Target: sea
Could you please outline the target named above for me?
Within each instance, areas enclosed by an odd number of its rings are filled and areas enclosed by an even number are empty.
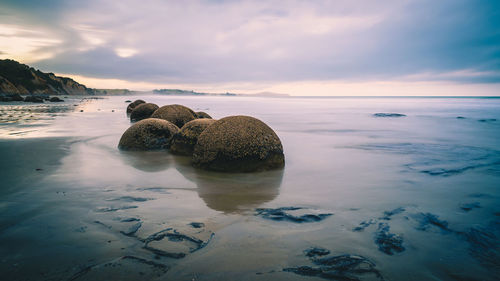
[[[0,104],[0,275],[2,280],[497,280],[500,275],[500,98],[448,97],[255,97],[233,96],[147,96],[67,97],[63,103],[30,104],[13,102]],[[247,115],[260,119],[274,130],[283,144],[285,159],[284,169],[253,173],[230,174],[198,170],[190,165],[190,157],[171,155],[168,151],[126,152],[117,148],[122,133],[132,125],[126,114],[127,102],[141,99],[158,105],[179,104],[210,114],[214,119],[235,115]]]

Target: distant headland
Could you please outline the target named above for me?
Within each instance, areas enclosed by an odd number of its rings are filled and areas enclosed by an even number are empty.
[[[132,95],[151,94],[185,96],[249,96],[272,97],[285,97],[289,95],[269,92],[264,92],[249,94],[239,94],[227,92],[225,93],[215,93],[197,92],[192,90],[172,89],[156,89],[152,91],[137,91],[126,89],[101,89],[89,88],[82,84],[68,77],[64,77],[58,76],[53,73],[46,73],[22,63],[9,59],[0,60],[0,94],[13,95],[42,95],[44,96],[53,95]]]
[[[96,91],[77,82],[70,78],[57,76],[53,73],[46,73],[29,66],[10,59],[6,59],[4,60],[0,60],[0,93],[7,94],[12,94],[27,95],[31,94],[46,95],[97,95]]]

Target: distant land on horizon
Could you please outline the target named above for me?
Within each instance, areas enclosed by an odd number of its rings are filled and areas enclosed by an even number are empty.
[[[167,95],[180,95],[185,96],[183,95],[205,96],[248,96],[271,97],[285,97],[290,96],[287,94],[276,93],[270,92],[264,92],[249,94],[239,94],[227,92],[225,93],[213,93],[197,92],[192,90],[172,89],[156,89],[152,91],[154,94]]]
[[[40,95],[134,95],[149,94],[191,96],[250,96],[273,97],[285,97],[289,94],[281,94],[269,92],[264,92],[251,94],[219,93],[213,93],[197,92],[192,90],[172,89],[157,89],[150,91],[137,91],[126,89],[101,89],[89,88],[84,85],[77,82],[71,78],[58,76],[53,73],[46,73],[22,63],[9,59],[0,60],[0,94]]]

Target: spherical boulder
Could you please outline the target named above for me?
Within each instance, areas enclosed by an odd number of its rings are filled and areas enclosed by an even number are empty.
[[[152,118],[158,118],[166,120],[171,122],[181,128],[188,122],[192,120],[196,119],[196,114],[190,109],[184,106],[176,104],[172,104],[174,105],[169,105],[163,106],[157,110],[153,113]]]
[[[206,118],[208,119],[212,119],[212,117],[208,114],[204,112],[200,111],[201,112],[195,112],[197,118],[200,119]]]
[[[205,129],[199,136],[193,152],[193,166],[201,168],[211,170],[227,172],[249,172],[266,170],[283,167],[285,161],[281,142],[279,138],[271,128],[261,121],[255,118],[247,116],[229,116],[221,119],[215,122]]]
[[[172,138],[179,130],[177,126],[165,120],[153,118],[147,118],[136,123],[126,130],[120,139],[118,147],[123,150],[147,150],[164,149],[170,146]]]
[[[150,116],[159,108],[156,104],[148,103],[142,103],[135,107],[132,111],[130,115],[130,118],[132,122],[139,121],[153,116]]]
[[[197,143],[198,137],[205,129],[217,120],[211,119],[195,119],[185,124],[176,135],[174,135],[170,149],[172,153],[180,155],[192,155],[194,148],[195,144]]]
[[[139,100],[141,99],[137,100],[136,100],[128,105],[127,108],[127,114],[130,114],[136,106],[141,105],[139,104],[147,103],[143,100]]]

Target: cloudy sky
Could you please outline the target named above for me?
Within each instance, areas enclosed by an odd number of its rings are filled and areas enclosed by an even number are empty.
[[[177,1],[141,0],[101,1],[97,0],[77,1],[49,0],[40,1],[0,0],[0,58],[11,58],[47,71],[70,76],[91,87],[104,88],[126,88],[144,90],[159,88],[182,88],[202,91],[251,93],[268,91],[298,95],[500,95],[500,1],[434,0],[413,0],[357,1],[353,0],[319,1],[231,1],[227,0]]]

